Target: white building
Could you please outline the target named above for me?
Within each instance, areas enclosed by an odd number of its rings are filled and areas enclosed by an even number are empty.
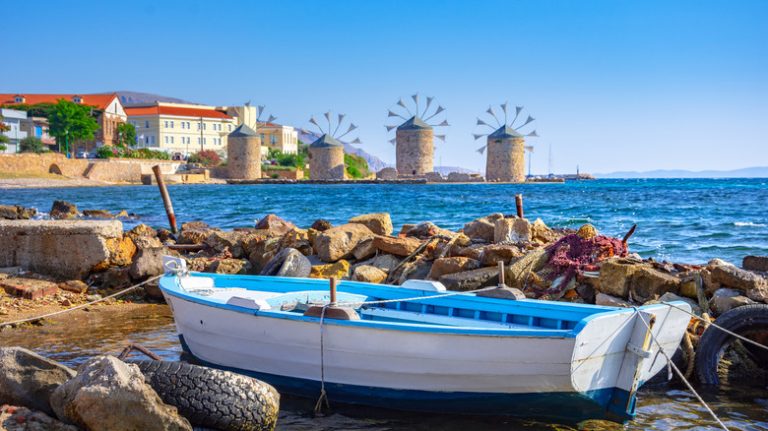
[[[27,137],[28,133],[22,130],[22,125],[27,119],[27,113],[24,111],[10,109],[0,108],[0,120],[6,125],[10,127],[11,130],[1,133],[6,136],[11,140],[6,145],[5,153],[15,153],[19,152],[19,145],[20,141]]]

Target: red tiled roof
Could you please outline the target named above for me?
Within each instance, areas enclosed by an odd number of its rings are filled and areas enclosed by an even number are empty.
[[[168,115],[199,118],[199,117],[225,119],[231,119],[234,118],[222,112],[213,109],[180,107],[160,105],[154,105],[156,106],[136,107],[126,107],[125,110],[128,116]]]
[[[116,93],[90,94],[32,94],[18,93],[16,94],[0,94],[0,105],[13,105],[17,104],[15,101],[16,96],[21,96],[25,100],[23,104],[28,105],[33,105],[41,103],[55,103],[60,99],[64,99],[71,102],[75,96],[79,96],[82,100],[82,105],[92,106],[98,109],[105,110],[114,99],[118,97]]]

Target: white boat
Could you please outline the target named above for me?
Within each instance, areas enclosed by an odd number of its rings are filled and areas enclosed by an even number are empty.
[[[400,287],[345,281],[339,282],[337,304],[352,307],[360,320],[339,320],[323,316],[323,323],[316,313],[304,313],[308,306],[329,303],[329,280],[258,276],[170,273],[161,278],[160,287],[172,310],[184,349],[205,364],[257,377],[277,387],[279,391],[318,399],[322,383],[331,402],[360,404],[398,409],[469,414],[488,414],[575,421],[598,417],[623,422],[634,417],[637,388],[666,366],[665,356],[659,353],[659,344],[670,358],[680,343],[689,321],[689,304],[676,302],[678,309],[660,304],[631,309],[536,300],[513,300],[484,297],[471,293],[448,292],[437,282],[412,282]]]

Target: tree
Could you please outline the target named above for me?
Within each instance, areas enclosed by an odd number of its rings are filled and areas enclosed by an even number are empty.
[[[136,130],[133,124],[127,123],[121,123],[117,126],[118,140],[117,145],[126,148],[130,148],[136,146]]]
[[[99,127],[97,122],[90,114],[90,107],[61,99],[57,102],[49,118],[49,134],[55,137],[60,149],[63,142],[64,146],[64,152],[73,152],[74,145],[70,145],[76,140],[92,140],[96,131]]]
[[[5,144],[9,142],[10,140],[7,136],[2,133],[9,131],[10,127],[3,122],[3,118],[0,114],[0,151],[4,151],[8,148]]]
[[[48,149],[39,138],[32,136],[25,138],[20,141],[20,152],[25,153],[35,153],[40,154],[48,151]]]

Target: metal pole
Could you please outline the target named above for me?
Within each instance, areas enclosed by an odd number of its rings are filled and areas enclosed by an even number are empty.
[[[161,195],[170,225],[171,231],[174,235],[178,233],[177,228],[176,219],[172,205],[172,203],[165,184],[162,175],[159,164],[152,167]]]
[[[522,194],[516,194],[515,197],[517,216],[520,218],[524,218],[523,203],[523,199]]]
[[[335,306],[337,302],[336,299],[336,279],[335,277],[331,277],[329,281],[330,281],[330,306]]]

